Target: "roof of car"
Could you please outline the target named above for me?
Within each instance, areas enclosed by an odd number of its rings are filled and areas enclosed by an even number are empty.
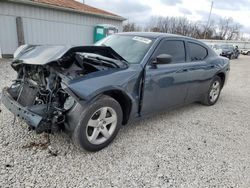
[[[170,34],[166,33],[154,32],[124,32],[122,33],[118,33],[121,35],[131,35],[144,37],[153,38],[171,37],[177,37],[188,38],[190,37],[181,36],[183,35]]]
[[[187,39],[199,44],[207,48],[208,49],[210,49],[210,47],[202,41],[201,41],[197,39],[181,35],[165,33],[155,32],[125,32],[121,33],[118,33],[118,35],[127,35],[143,37],[155,39],[161,38],[159,39],[166,38],[176,38]]]

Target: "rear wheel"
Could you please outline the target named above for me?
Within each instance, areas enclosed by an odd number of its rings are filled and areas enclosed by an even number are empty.
[[[209,88],[207,92],[204,97],[203,101],[201,102],[205,105],[210,106],[215,104],[219,98],[222,87],[222,85],[221,78],[219,76],[215,76],[211,83]]]
[[[81,115],[82,117],[74,131],[73,136],[73,140],[76,145],[86,150],[91,151],[97,151],[102,149],[111,143],[117,134],[121,126],[122,120],[122,110],[118,102],[112,98],[107,96],[103,96],[91,104],[85,112]]]
[[[248,54],[246,55],[250,56],[250,51],[246,53]]]

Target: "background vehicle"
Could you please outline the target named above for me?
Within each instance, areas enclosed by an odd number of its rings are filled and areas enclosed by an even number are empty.
[[[242,49],[241,52],[241,54],[250,56],[250,49]]]
[[[223,45],[218,45],[217,48],[222,50],[221,54],[219,55],[226,57],[230,59],[234,59],[233,58],[237,59],[239,55],[240,54],[237,46],[235,46],[228,44],[221,44]]]
[[[2,100],[5,106],[17,116],[25,121],[39,133],[45,131],[53,132],[64,129],[69,133],[75,144],[89,151],[97,151],[108,145],[116,136],[122,124],[126,124],[130,120],[165,110],[170,110],[177,107],[194,102],[200,102],[208,106],[216,104],[226,80],[230,68],[228,59],[218,56],[205,44],[194,39],[180,36],[160,33],[123,33],[110,36],[97,43],[96,46],[75,47],[55,46],[26,46],[19,50],[11,66],[19,73],[12,86],[3,90]]]

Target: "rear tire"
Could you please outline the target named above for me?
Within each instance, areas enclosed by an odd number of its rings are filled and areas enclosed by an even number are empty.
[[[86,110],[82,113],[78,124],[73,132],[72,137],[74,144],[80,148],[89,151],[98,151],[109,145],[113,140],[116,136],[121,126],[123,113],[120,104],[114,99],[108,96],[103,95],[98,99],[88,106]]]
[[[204,96],[204,98],[202,102],[202,104],[206,105],[207,106],[211,106],[213,105],[218,101],[222,87],[222,82],[220,77],[219,76],[215,76],[212,81],[209,87],[207,92]]]

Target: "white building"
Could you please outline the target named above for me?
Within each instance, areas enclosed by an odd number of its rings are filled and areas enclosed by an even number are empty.
[[[46,44],[59,45],[63,44],[76,45],[88,45],[93,43],[94,27],[98,24],[110,24],[116,26],[120,32],[121,31],[124,18],[109,12],[102,10],[71,0],[6,0],[4,1],[0,0],[0,50],[4,55],[12,54],[20,44]]]

